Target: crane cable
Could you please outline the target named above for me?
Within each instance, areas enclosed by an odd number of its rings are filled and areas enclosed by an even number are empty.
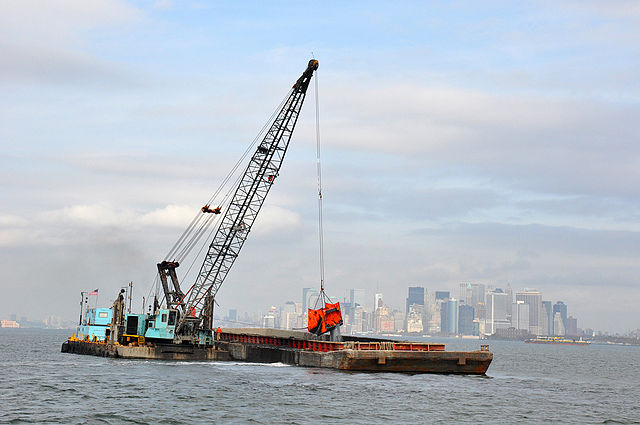
[[[205,222],[201,224],[202,219],[205,214],[199,210],[196,215],[165,257],[168,262],[177,258],[179,262],[192,251],[193,246],[197,243],[213,221],[210,215],[206,218]],[[235,164],[232,169],[227,175],[219,187],[209,199],[206,205],[211,205],[236,172],[238,168],[243,162],[252,149],[264,133],[266,129],[290,96],[290,91],[270,116],[251,143],[245,150],[240,158]],[[225,197],[226,200],[230,193],[235,187],[241,176],[238,176]],[[194,230],[200,225],[199,230]]]
[[[235,164],[232,171],[228,174],[223,183],[212,197],[207,205],[211,205],[215,197],[219,194],[222,189],[237,170],[256,143],[282,107],[289,97],[291,92],[290,91],[263,126],[258,134],[250,145],[245,151],[242,157]],[[215,214],[209,216],[203,225],[193,235],[181,251],[178,251],[176,256],[180,262],[187,256],[198,243],[206,233],[212,223],[214,223],[219,216]],[[243,173],[238,173],[232,185],[229,185],[229,189],[220,203],[219,207],[226,207],[230,201],[243,176]],[[186,276],[192,268],[200,254],[207,245],[206,241],[210,240],[213,233],[216,229],[215,225],[209,232],[209,235],[198,251],[185,275]]]
[[[323,218],[322,195],[322,185],[321,162],[321,149],[320,136],[319,113],[318,82],[318,73],[316,69],[315,78],[315,114],[316,134],[317,156],[317,173],[318,195],[318,218],[319,240],[319,252],[320,274],[320,278],[321,294],[324,293],[324,281],[325,277],[324,272],[324,260],[323,237]]]

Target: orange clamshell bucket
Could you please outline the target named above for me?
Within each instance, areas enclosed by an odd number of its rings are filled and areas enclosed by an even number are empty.
[[[330,304],[326,302],[324,308],[316,309],[308,309],[308,331],[317,335],[323,334],[332,329],[343,324],[341,312],[339,303]]]

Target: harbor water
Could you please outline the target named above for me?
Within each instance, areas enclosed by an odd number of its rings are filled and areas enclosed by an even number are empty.
[[[589,424],[640,424],[640,347],[592,345],[574,346],[527,344],[520,342],[488,341],[495,357],[486,377],[473,376],[355,373],[292,366],[222,362],[173,362],[113,359],[60,353],[60,346],[70,332],[22,329],[0,329],[0,423],[136,423],[140,424],[173,423],[267,424],[278,423],[304,424],[315,423],[353,424],[398,423],[450,424],[457,423],[522,424],[554,423]],[[481,342],[477,340],[429,339],[433,342],[446,342],[448,350],[477,350]]]

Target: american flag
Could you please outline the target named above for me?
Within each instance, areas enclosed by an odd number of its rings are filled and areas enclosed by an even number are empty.
[[[95,289],[95,290],[89,293],[88,295],[98,295],[98,289]]]

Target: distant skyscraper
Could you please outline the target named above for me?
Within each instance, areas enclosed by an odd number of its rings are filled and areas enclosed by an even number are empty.
[[[231,321],[236,321],[237,319],[237,310],[235,309],[229,309],[228,312],[228,319]]]
[[[382,298],[382,293],[376,293],[374,296],[374,310],[373,308],[374,314],[377,309],[382,307],[384,306]]]
[[[556,312],[555,314],[554,312],[554,335],[559,336],[563,336],[566,334],[565,329],[560,312]]]
[[[460,283],[460,301],[474,308],[474,312],[476,320],[478,318],[479,310],[479,306],[485,304],[486,289],[484,284]]]
[[[552,301],[542,301],[543,311],[543,322],[545,325],[542,330],[544,335],[553,335],[553,318]]]
[[[441,313],[441,332],[446,335],[454,335],[458,333],[458,302],[455,298],[450,298],[442,302]]]
[[[507,328],[510,326],[510,322],[507,317],[507,312],[511,309],[506,306],[509,302],[508,295],[503,290],[498,288],[499,289],[490,290],[487,294],[487,319],[486,317],[487,326],[485,329],[485,333],[490,334],[494,334],[497,328]]]
[[[359,289],[353,288],[355,289],[350,289],[350,302],[352,307],[355,308],[357,304],[364,308],[365,306],[365,290],[363,289]]]
[[[529,321],[530,313],[529,304],[527,304],[523,301],[516,301],[512,306],[512,321],[511,319],[512,326],[516,328],[516,329],[529,331]]]
[[[553,314],[555,319],[555,313],[560,313],[561,320],[562,320],[564,330],[566,331],[567,327],[567,305],[563,303],[565,302],[559,301],[553,306]]]
[[[507,295],[508,299],[507,312],[507,317],[510,322],[513,314],[512,309],[513,301],[514,303],[513,296],[513,292],[510,283],[507,283],[507,287],[505,291]]]
[[[407,317],[407,332],[412,333],[422,333],[424,329],[423,322],[424,310],[424,306],[417,304],[411,304]]]
[[[435,299],[438,300],[444,300],[450,298],[450,294],[449,291],[435,291]]]
[[[567,319],[566,335],[573,336],[577,336],[578,334],[577,319],[571,316],[570,315]]]
[[[425,291],[424,287],[408,287],[408,296],[406,300],[406,314],[409,314],[410,306],[414,304],[424,306],[425,296]]]
[[[423,318],[423,322],[424,332],[434,335],[441,332],[441,306],[443,301],[435,299],[435,292],[427,292],[426,297],[425,314]]]
[[[306,312],[309,307],[307,303],[309,298],[308,295],[308,293],[316,290],[313,288],[303,288],[302,291],[302,297],[303,311]]]
[[[458,333],[462,335],[474,335],[474,310],[473,306],[461,304],[459,307],[458,321],[459,319],[458,328]]]
[[[542,303],[542,296],[540,292],[535,290],[526,290],[524,291],[520,291],[516,293],[516,301],[522,301],[529,305],[529,332],[535,335],[542,335],[544,326],[542,321],[546,319],[543,314]]]

